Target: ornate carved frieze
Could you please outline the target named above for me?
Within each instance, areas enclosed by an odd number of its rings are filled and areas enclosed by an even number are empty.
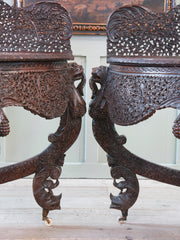
[[[8,106],[22,106],[26,109],[45,118],[49,119],[61,116],[64,112],[67,106],[72,89],[73,80],[69,77],[70,73],[70,69],[68,64],[59,62],[54,62],[28,63],[19,63],[15,65],[6,63],[0,63],[0,68],[2,69],[0,73],[0,104],[1,108]]]
[[[151,116],[157,109],[161,109],[165,107],[171,107],[180,109],[180,72],[178,67],[169,67],[139,67],[117,66],[111,65],[109,69],[106,83],[106,87],[104,91],[104,96],[106,100],[108,105],[108,109],[110,116],[111,120],[115,123],[121,125],[129,125],[137,123]]]

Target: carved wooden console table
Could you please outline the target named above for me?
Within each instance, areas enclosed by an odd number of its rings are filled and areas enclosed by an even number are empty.
[[[48,3],[42,2],[23,8],[11,7],[0,0],[0,28],[1,32],[0,39],[0,136],[6,136],[10,132],[8,120],[2,108],[9,106],[21,106],[35,114],[47,119],[51,119],[61,117],[60,126],[54,134],[49,135],[48,139],[51,143],[48,148],[38,155],[25,161],[6,167],[0,168],[0,183],[3,183],[24,177],[34,173],[35,175],[33,182],[33,191],[36,202],[43,208],[43,220],[49,222],[48,214],[49,210],[60,209],[60,203],[61,195],[54,196],[52,190],[58,186],[58,181],[64,161],[64,154],[75,141],[79,133],[81,126],[81,118],[86,112],[85,103],[82,97],[85,78],[82,67],[74,63],[67,64],[67,60],[73,59],[70,44],[70,38],[72,34],[72,24],[68,13],[64,7],[56,3]],[[73,83],[77,80],[81,80],[77,88]]]
[[[119,220],[126,220],[128,210],[135,202],[138,196],[139,190],[139,186],[136,174],[173,185],[180,186],[180,171],[175,170],[154,164],[134,155],[125,148],[126,136],[119,136],[115,130],[114,124],[123,125],[125,126],[135,124],[148,118],[157,110],[168,107],[180,109],[180,5],[166,13],[154,13],[148,10],[138,6],[125,6],[114,11],[110,16],[107,23],[107,54],[109,67],[101,66],[98,68],[93,69],[90,85],[93,93],[89,111],[90,115],[93,119],[93,129],[94,135],[99,144],[108,153],[108,163],[111,168],[111,174],[114,180],[114,186],[118,188],[120,192],[118,196],[110,196],[112,202],[111,207],[122,211],[122,218]],[[173,128],[174,137],[180,138],[180,114],[175,121]],[[97,83],[101,85],[99,90]]]

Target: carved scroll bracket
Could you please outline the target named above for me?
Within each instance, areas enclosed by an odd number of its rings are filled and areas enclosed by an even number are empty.
[[[120,190],[120,192],[118,196],[113,196],[115,195],[110,194],[111,203],[110,208],[121,210],[122,214],[122,217],[118,219],[121,223],[127,219],[128,211],[129,208],[136,202],[139,192],[139,184],[136,175],[129,169],[121,165],[119,165],[119,166],[111,168],[111,175],[114,180],[113,185]],[[108,161],[110,161],[111,156],[108,156]]]

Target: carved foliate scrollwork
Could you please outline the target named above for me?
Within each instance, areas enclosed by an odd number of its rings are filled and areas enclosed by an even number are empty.
[[[20,106],[31,112],[47,119],[52,119],[57,117],[61,117],[60,125],[55,133],[51,134],[48,139],[51,144],[40,154],[22,162],[1,168],[0,169],[0,183],[3,183],[24,177],[29,175],[35,173],[33,184],[34,197],[37,202],[43,209],[43,220],[49,222],[48,215],[49,210],[60,209],[60,204],[61,194],[56,196],[53,193],[53,189],[59,185],[59,179],[61,172],[61,167],[63,166],[65,153],[74,142],[79,134],[81,126],[81,119],[86,111],[85,103],[82,97],[85,78],[82,67],[74,63],[68,64],[67,60],[73,60],[70,43],[70,38],[72,34],[72,25],[70,16],[66,9],[59,4],[54,2],[39,2],[23,8],[12,7],[0,0],[0,32],[1,30],[0,40],[0,136],[6,136],[9,132],[9,122],[2,109],[8,106]],[[81,80],[77,88],[74,84],[76,80]]]
[[[24,9],[25,14],[29,15],[29,16],[25,18],[28,19],[30,15],[36,27],[37,31],[38,34],[44,30],[44,35],[47,36],[48,41],[57,37],[57,40],[68,40],[71,38],[72,34],[72,27],[71,18],[68,12],[61,4],[50,2],[39,2],[26,7]],[[53,37],[54,32],[56,35]],[[66,49],[62,49],[61,51],[65,50]]]
[[[92,90],[92,101],[89,109],[90,115],[94,114],[97,118],[103,117],[104,109],[109,112],[109,115],[112,121],[120,125],[129,125],[137,123],[146,119],[151,116],[156,110],[168,107],[179,109],[180,103],[180,76],[178,68],[174,67],[169,68],[161,67],[132,67],[124,66],[110,65],[109,68],[101,66],[93,69],[92,76],[90,80],[90,86]],[[99,89],[97,84],[101,84]],[[93,108],[93,112],[91,112],[91,108]]]
[[[67,10],[58,3],[48,2],[40,2],[21,9],[19,8],[11,7],[7,4],[0,0],[0,28],[1,32],[0,41],[0,52],[14,53],[13,58],[16,58],[16,54],[24,52],[31,54],[40,53],[44,53],[59,54],[59,58],[62,54],[62,58],[67,58],[71,59],[72,56],[69,38],[71,37],[72,33],[72,26],[71,19]],[[20,59],[25,58],[22,54]]]
[[[34,180],[33,186],[33,190],[35,199],[38,204],[44,209],[49,211],[51,210],[60,209],[60,200],[62,195],[61,194],[56,196],[55,197],[52,190],[58,186],[59,184],[58,178],[60,177],[61,171],[61,167],[53,166],[46,166],[40,170],[35,176],[33,182]],[[52,181],[55,180],[55,183]]]
[[[71,93],[69,97],[68,107],[65,112],[61,118],[60,126],[54,134],[50,134],[48,139],[51,143],[50,147],[41,154],[39,158],[40,163],[33,182],[33,188],[34,196],[37,202],[43,209],[43,220],[48,221],[47,215],[50,210],[60,209],[61,194],[56,196],[54,195],[52,190],[59,185],[58,177],[59,179],[61,172],[61,168],[64,162],[64,154],[69,147],[73,144],[77,137],[79,133],[81,125],[81,117],[85,114],[86,110],[85,102],[82,98],[83,93],[83,89],[85,82],[85,78],[82,66],[75,63],[68,64],[69,73],[69,77],[73,83],[77,80],[81,80],[77,88],[73,84],[71,89]]]
[[[121,7],[114,11],[109,17],[107,24],[107,54],[110,62],[110,58],[127,57],[153,57],[151,56],[161,57],[180,56],[180,45],[179,41],[180,27],[179,23],[180,21],[180,4],[177,7],[171,10],[167,13],[155,13],[145,8],[138,6],[127,6]]]
[[[7,119],[2,111],[2,107],[13,106],[22,106],[29,111],[47,119],[50,119],[62,116],[69,104],[72,114],[76,117],[83,116],[86,110],[84,101],[82,97],[84,84],[85,84],[85,77],[82,66],[75,63],[68,64],[63,62],[29,62],[21,63],[21,62],[17,64],[1,63],[0,66],[4,70],[0,72],[0,95],[1,119],[0,125],[1,131],[1,135],[7,135],[9,132],[8,120]],[[81,81],[76,89],[74,83],[79,80]]]
[[[1,63],[0,66],[4,70],[0,72],[0,95],[1,107],[12,106],[22,106],[26,109],[45,118],[49,119],[61,116],[64,112],[67,107],[69,99],[72,89],[73,82],[71,78],[69,78],[69,65],[61,62],[43,63],[34,63],[20,63],[15,66],[11,65],[8,65],[8,63]]]
[[[89,113],[93,119],[92,126],[94,135],[97,141],[108,155],[108,163],[111,168],[111,174],[114,180],[114,186],[120,190],[119,196],[110,195],[112,203],[110,207],[122,210],[122,218],[119,220],[126,220],[128,209],[133,205],[137,198],[139,190],[139,185],[136,176],[136,174],[169,184],[180,186],[179,171],[158,165],[145,160],[133,154],[125,148],[126,137],[121,135],[116,132],[114,124],[125,125],[135,124],[146,119],[152,115],[156,110],[169,107],[180,109],[180,48],[179,42],[180,24],[180,5],[166,13],[154,13],[140,6],[127,6],[121,7],[114,11],[109,17],[107,24],[107,55],[110,66],[107,68],[101,66],[93,70],[90,84],[92,91],[92,100],[90,104]],[[180,138],[180,117],[178,116],[174,124],[173,132],[176,137]],[[96,86],[100,82],[100,89]]]

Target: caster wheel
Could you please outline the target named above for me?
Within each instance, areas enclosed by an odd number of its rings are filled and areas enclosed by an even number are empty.
[[[44,219],[46,227],[47,226],[52,226],[53,222],[52,219],[47,217],[48,218]]]
[[[123,217],[117,219],[118,223],[122,224],[126,223],[126,219]]]

